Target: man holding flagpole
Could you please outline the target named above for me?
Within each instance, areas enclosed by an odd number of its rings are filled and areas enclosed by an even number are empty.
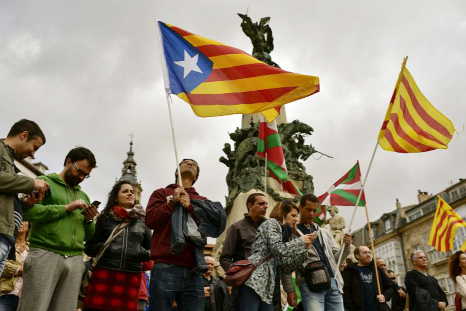
[[[196,161],[184,158],[175,174],[176,182],[153,192],[149,200],[146,217],[146,225],[153,230],[151,253],[151,257],[155,264],[151,274],[150,283],[150,299],[149,306],[151,311],[171,311],[175,298],[178,305],[178,311],[203,311],[205,301],[202,277],[202,271],[195,271],[196,265],[196,257],[195,246],[188,242],[183,250],[178,250],[178,254],[173,254],[172,241],[172,216],[179,205],[195,218],[194,210],[190,200],[207,200],[207,198],[200,196],[192,185],[197,181],[199,174],[199,167]],[[182,187],[178,183],[180,178]]]

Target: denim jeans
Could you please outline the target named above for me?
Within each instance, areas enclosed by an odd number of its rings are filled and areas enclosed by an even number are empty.
[[[203,311],[205,300],[202,277],[202,274],[192,272],[191,269],[171,264],[160,263],[156,263],[151,272],[150,287],[149,311],[169,311],[173,310],[172,305],[175,299],[178,306],[177,310],[182,311]]]
[[[15,295],[11,294],[7,295],[4,295],[0,297],[0,311],[16,311],[19,303],[19,297]]]
[[[331,287],[330,289],[318,292],[313,292],[309,290],[304,279],[300,287],[302,303],[305,311],[344,311],[343,299],[342,294],[339,292],[338,287],[336,280],[332,276],[331,281]]]
[[[270,304],[265,303],[257,293],[251,288],[243,284],[239,289],[240,311],[272,311],[273,309],[272,303]]]
[[[4,236],[0,235],[0,275],[1,275],[3,271],[10,251],[11,245],[9,241]]]

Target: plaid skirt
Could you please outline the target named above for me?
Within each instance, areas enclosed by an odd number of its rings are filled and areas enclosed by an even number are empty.
[[[110,310],[120,311],[122,310],[133,311],[138,311],[139,301],[139,293],[142,275],[139,273],[125,272],[96,267],[93,272],[84,303],[84,308],[87,309]]]

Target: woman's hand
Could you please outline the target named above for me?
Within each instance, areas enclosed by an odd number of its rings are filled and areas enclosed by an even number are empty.
[[[301,236],[301,238],[306,244],[309,249],[311,245],[315,240],[316,242],[317,237],[317,233],[315,232],[313,233]]]

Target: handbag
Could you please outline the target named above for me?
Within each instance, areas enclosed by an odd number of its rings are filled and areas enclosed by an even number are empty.
[[[304,277],[307,286],[310,291],[317,292],[330,289],[331,285],[331,281],[327,266],[322,262],[318,261],[308,263],[304,269]]]
[[[84,263],[86,269],[83,276],[78,295],[78,308],[82,309],[84,306],[84,302],[91,279],[94,268],[97,266],[98,262],[108,247],[115,239],[119,234],[123,232],[124,228],[130,224],[125,222],[115,227],[112,232],[95,257],[92,258],[88,261]]]
[[[262,264],[268,261],[272,256],[268,256],[256,265],[255,265],[247,259],[243,260],[233,263],[225,273],[224,282],[229,286],[235,287],[239,287],[243,285],[249,278],[255,269]]]
[[[303,275],[307,286],[310,291],[317,292],[330,289],[331,285],[331,280],[329,272],[327,266],[321,261],[315,261],[307,264],[304,268]],[[298,229],[297,231],[301,237],[304,234]],[[324,241],[319,238],[321,241],[322,247],[325,248]]]

